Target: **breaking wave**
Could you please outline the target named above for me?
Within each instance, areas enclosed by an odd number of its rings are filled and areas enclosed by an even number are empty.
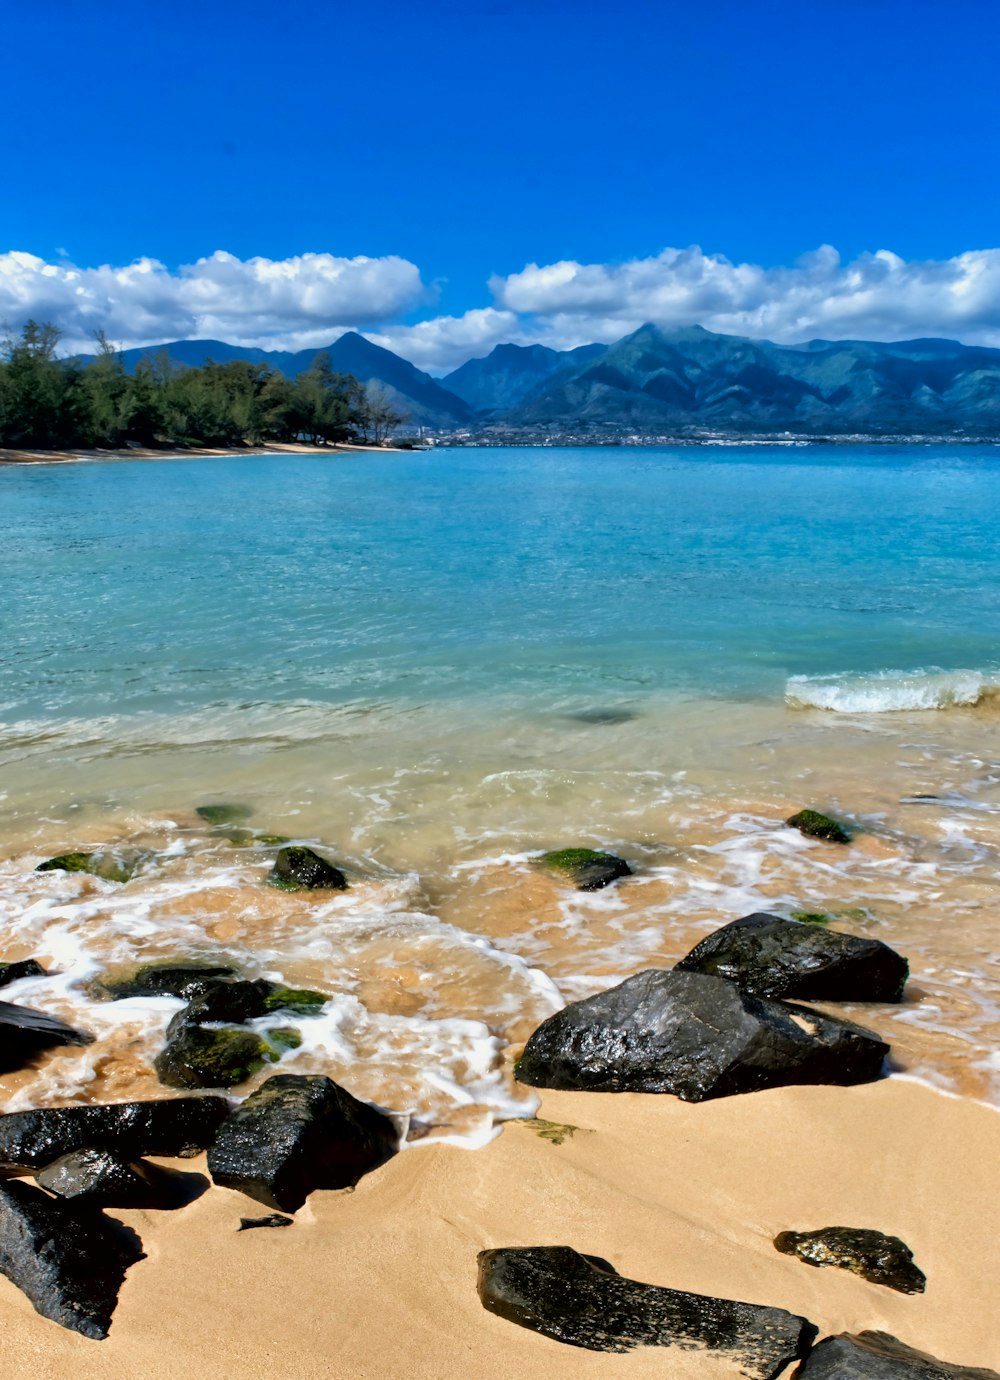
[[[909,672],[888,670],[865,675],[795,676],[788,679],[785,689],[785,705],[793,709],[818,709],[847,714],[868,714],[978,707],[993,702],[1000,704],[1000,676],[965,670],[947,672],[918,670]]]

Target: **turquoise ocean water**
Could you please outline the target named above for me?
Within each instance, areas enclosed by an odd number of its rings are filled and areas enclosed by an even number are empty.
[[[151,1062],[177,1004],[168,998],[97,1004],[85,984],[106,969],[154,957],[201,957],[331,993],[324,1015],[298,1021],[303,1042],[281,1068],[331,1071],[356,1092],[412,1118],[410,1136],[451,1134],[474,1145],[533,1100],[510,1079],[509,1054],[548,1011],[651,964],[671,964],[709,929],[756,908],[827,913],[834,925],[887,939],[912,959],[911,997],[891,1012],[847,1011],[890,1037],[899,1069],[1000,1103],[1000,918],[995,902],[1000,850],[1000,450],[987,446],[451,449],[431,452],[0,467],[0,957],[42,957],[51,974],[13,985],[9,996],[60,1012],[98,1035],[88,1050],[54,1056],[35,1075],[0,1082],[8,1104],[157,1092]],[[287,896],[263,885],[274,849],[214,832],[195,815],[196,804],[234,799],[253,808],[250,828],[303,840],[342,864],[353,881],[344,896]],[[564,891],[531,864],[540,849],[578,843],[615,848],[634,866],[633,879],[593,896]],[[53,852],[96,846],[143,849],[144,867],[126,886],[33,868]],[[806,841],[782,822],[804,804],[834,812],[858,832],[850,849]]]

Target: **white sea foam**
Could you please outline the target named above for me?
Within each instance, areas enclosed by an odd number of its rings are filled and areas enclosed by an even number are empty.
[[[868,714],[975,707],[990,697],[1000,696],[1000,677],[970,670],[950,671],[917,670],[909,672],[887,670],[866,675],[843,675],[823,677],[795,676],[786,681],[785,706],[795,709],[819,709],[846,714]]]

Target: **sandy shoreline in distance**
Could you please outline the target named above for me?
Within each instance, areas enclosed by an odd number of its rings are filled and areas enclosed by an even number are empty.
[[[672,1380],[720,1380],[737,1372],[703,1355],[651,1347],[620,1357],[563,1346],[486,1313],[476,1295],[476,1253],[485,1246],[563,1244],[608,1258],[623,1275],[649,1282],[783,1307],[811,1318],[822,1334],[878,1328],[952,1363],[997,1367],[1000,1344],[993,1318],[998,1267],[995,1178],[1000,1156],[1000,1113],[899,1078],[861,1087],[784,1089],[692,1106],[666,1096],[545,1093],[540,1115],[581,1128],[557,1146],[516,1122],[485,1150],[474,1152],[445,1145],[410,1149],[369,1176],[352,1192],[314,1194],[287,1230],[237,1233],[238,1218],[264,1211],[240,1193],[214,1188],[178,1213],[117,1213],[140,1233],[147,1255],[128,1275],[108,1341],[89,1342],[39,1317],[16,1288],[0,1278],[0,1359],[8,1376],[158,1379],[169,1377],[343,1377],[347,1380],[503,1380],[670,1376]],[[904,1296],[833,1269],[815,1270],[772,1249],[777,1230],[863,1225],[903,1236],[929,1280],[926,1295]]]
[[[329,456],[362,451],[376,451],[394,453],[408,453],[395,447],[354,444],[336,444],[328,446],[315,446],[300,444],[273,443],[265,446],[245,447],[238,450],[206,447],[199,449],[108,449],[57,451],[29,451],[0,449],[0,465],[87,463],[144,460],[206,459],[279,454],[312,454]]]

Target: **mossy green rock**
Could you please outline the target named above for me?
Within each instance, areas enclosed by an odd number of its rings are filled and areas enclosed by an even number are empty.
[[[153,1063],[161,1083],[180,1089],[232,1087],[246,1081],[266,1063],[275,1061],[276,1054],[262,1037],[254,1033],[233,1027],[214,1027],[186,1024],[175,1032]]]
[[[117,1000],[139,996],[172,996],[191,1001],[219,980],[236,977],[236,970],[229,966],[167,961],[144,964],[131,971],[118,975],[106,975],[92,983],[93,992]]]
[[[343,872],[306,846],[283,847],[278,854],[272,871],[267,878],[269,884],[283,890],[292,891],[319,889],[336,890],[347,889],[348,884]]]
[[[811,809],[803,809],[787,819],[786,825],[796,829],[805,836],[839,844],[847,844],[851,842],[852,835],[839,823],[826,815]]]
[[[281,1027],[267,1030],[266,1037],[272,1047],[281,1052],[285,1052],[299,1048],[302,1044],[302,1035],[292,1027]]]
[[[308,989],[295,989],[281,986],[272,985],[264,1000],[265,1012],[269,1013],[282,1010],[287,1010],[303,1014],[316,1014],[331,998],[326,994]]]
[[[630,866],[621,858],[606,852],[585,848],[568,848],[544,853],[537,860],[538,865],[560,874],[573,882],[577,889],[587,891],[602,889],[620,877],[632,875]]]
[[[925,1274],[914,1264],[912,1252],[900,1238],[873,1230],[841,1227],[828,1227],[812,1231],[799,1232],[785,1231],[775,1237],[773,1244],[779,1252],[796,1256],[805,1263],[817,1267],[831,1266],[853,1272],[868,1281],[908,1294],[923,1293],[926,1285]]]
[[[55,856],[36,866],[36,872],[60,871],[93,875],[107,881],[122,883],[129,881],[152,855],[138,850],[110,850],[75,851]]]
[[[207,823],[214,825],[223,825],[240,823],[250,818],[254,812],[252,808],[243,804],[228,802],[204,804],[196,808],[197,815]]]

